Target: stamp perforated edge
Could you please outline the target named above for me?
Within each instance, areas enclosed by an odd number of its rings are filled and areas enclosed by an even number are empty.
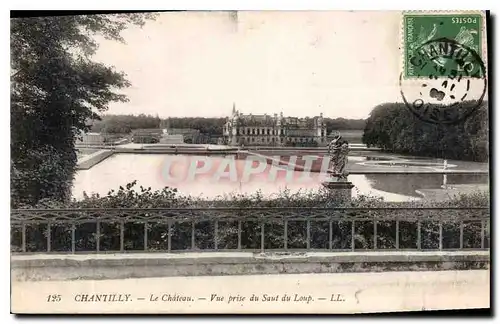
[[[407,78],[405,74],[406,63],[405,44],[405,17],[408,15],[420,15],[424,16],[429,15],[455,15],[474,14],[481,15],[481,40],[480,44],[481,48],[481,52],[480,57],[484,64],[486,75],[483,77],[487,78],[488,70],[488,65],[487,58],[488,51],[487,47],[488,43],[486,25],[486,11],[480,10],[406,10],[401,12],[399,32],[400,68],[399,70],[405,82],[417,81],[418,82],[424,79],[429,79],[424,76]]]

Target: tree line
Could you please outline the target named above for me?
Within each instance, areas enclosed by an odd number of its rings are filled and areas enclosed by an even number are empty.
[[[226,123],[226,118],[215,118],[193,117],[172,117],[174,118],[165,119],[164,122],[166,126],[167,124],[172,128],[185,128],[196,129],[205,134],[214,135],[218,135],[222,136],[224,124]]]
[[[223,117],[219,118],[205,117],[173,117],[162,119],[156,116],[141,114],[139,115],[107,115],[103,116],[99,119],[92,122],[91,131],[110,134],[129,134],[133,129],[154,128],[164,127],[177,128],[187,128],[199,130],[202,133],[212,135],[222,135],[224,125],[227,119]],[[326,118],[324,119],[328,133],[334,130],[363,130],[366,122],[364,119]]]
[[[335,118],[324,118],[324,121],[326,125],[327,131],[329,134],[331,131],[338,130],[363,130],[365,127],[366,123],[366,119],[355,119]]]
[[[488,102],[483,102],[472,115],[463,121],[454,125],[434,124],[422,121],[412,114],[403,103],[385,103],[375,107],[367,120],[362,140],[368,147],[373,146],[390,152],[432,157],[483,162],[487,162],[489,154],[488,127]],[[465,103],[461,106],[456,109],[461,109],[471,103]]]
[[[136,116],[134,115],[105,115],[96,120],[92,121],[91,131],[94,132],[110,134],[126,134],[130,133],[133,129],[142,129],[159,128],[160,126],[161,120],[158,116],[154,116],[142,114]]]

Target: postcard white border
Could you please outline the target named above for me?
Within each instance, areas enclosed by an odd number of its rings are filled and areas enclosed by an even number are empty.
[[[249,0],[245,1],[229,0],[225,1],[217,0],[208,1],[204,0],[172,0],[168,2],[168,8],[165,1],[144,0],[140,1],[114,0],[89,0],[81,2],[76,2],[57,0],[47,0],[42,2],[34,0],[10,1],[1,2],[1,6],[9,10],[14,9],[42,9],[46,10],[61,9],[75,10],[79,9],[96,10],[108,10],[116,8],[141,10],[154,8],[204,10],[226,9],[269,10],[275,9],[282,10],[374,10],[451,9],[491,9],[492,13],[498,15],[499,1],[487,0],[479,2],[463,0],[447,1],[423,0],[416,2],[355,0],[335,2],[331,1],[293,0],[282,1],[276,0]],[[8,183],[10,162],[5,157],[2,161],[4,179],[2,192],[5,223],[9,221],[9,198],[10,189]],[[10,294],[4,293],[2,299],[4,307],[1,313],[8,324],[17,320],[10,314]],[[0,118],[4,124],[0,129],[3,133],[3,138],[10,138],[9,113],[7,109],[3,109],[4,118]],[[3,45],[8,43],[9,37],[9,24],[8,19],[1,19]],[[9,263],[3,262],[3,287],[10,287],[10,270]],[[6,108],[9,104],[9,80],[5,76],[3,87],[2,97]],[[9,68],[6,63],[9,56],[9,47],[3,46],[2,54],[5,70],[4,75],[8,76]],[[9,225],[0,227],[4,232],[2,236],[5,241],[5,246],[10,246],[9,237]],[[84,322],[101,323],[106,319],[95,318],[79,319]],[[500,114],[496,113],[493,128],[497,128],[500,123]],[[500,144],[500,132],[496,131],[492,142]],[[3,248],[4,261],[11,257],[8,248]],[[170,318],[170,322],[196,320],[191,318],[181,319]],[[441,322],[448,320],[444,318],[434,319],[426,318],[427,322],[437,321]],[[352,321],[357,319],[351,318],[338,318],[334,321]],[[499,43],[499,32],[494,35],[494,45]],[[274,319],[278,321],[289,322],[297,319],[288,318],[286,319]],[[32,323],[37,319],[32,318],[23,320],[24,323]],[[496,205],[498,189],[492,199]],[[495,81],[493,91],[497,91],[499,86]],[[133,322],[141,322],[143,321],[134,317]],[[497,59],[496,45],[493,51]],[[497,167],[498,159],[492,168]],[[218,321],[218,318],[212,318],[211,321]],[[323,318],[322,321],[329,321],[329,318]],[[124,318],[114,319],[122,322]],[[53,321],[52,317],[44,320]],[[7,10],[2,11],[6,16]],[[495,143],[495,150],[499,149]],[[301,320],[309,320],[307,317]],[[417,321],[422,320],[415,317]],[[495,76],[495,71],[491,71]]]

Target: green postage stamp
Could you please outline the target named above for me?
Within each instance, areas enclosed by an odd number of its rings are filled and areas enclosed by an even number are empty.
[[[480,13],[444,13],[403,13],[403,21],[404,79],[420,78],[447,77],[451,75],[481,78],[485,74],[482,57],[483,43],[483,28],[484,16]]]

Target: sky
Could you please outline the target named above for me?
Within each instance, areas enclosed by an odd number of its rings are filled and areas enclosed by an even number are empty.
[[[344,11],[278,12],[240,12],[236,13],[226,12],[179,12],[163,13],[154,21],[149,21],[142,28],[134,26],[122,32],[127,44],[99,39],[100,47],[94,59],[110,65],[126,73],[132,87],[120,91],[129,97],[129,103],[111,103],[108,114],[157,114],[161,117],[224,117],[230,115],[234,102],[239,112],[257,114],[282,112],[286,116],[316,116],[322,113],[327,117],[366,118],[374,106],[384,102],[401,101],[398,84],[401,63],[400,38],[400,11],[361,12]]]

